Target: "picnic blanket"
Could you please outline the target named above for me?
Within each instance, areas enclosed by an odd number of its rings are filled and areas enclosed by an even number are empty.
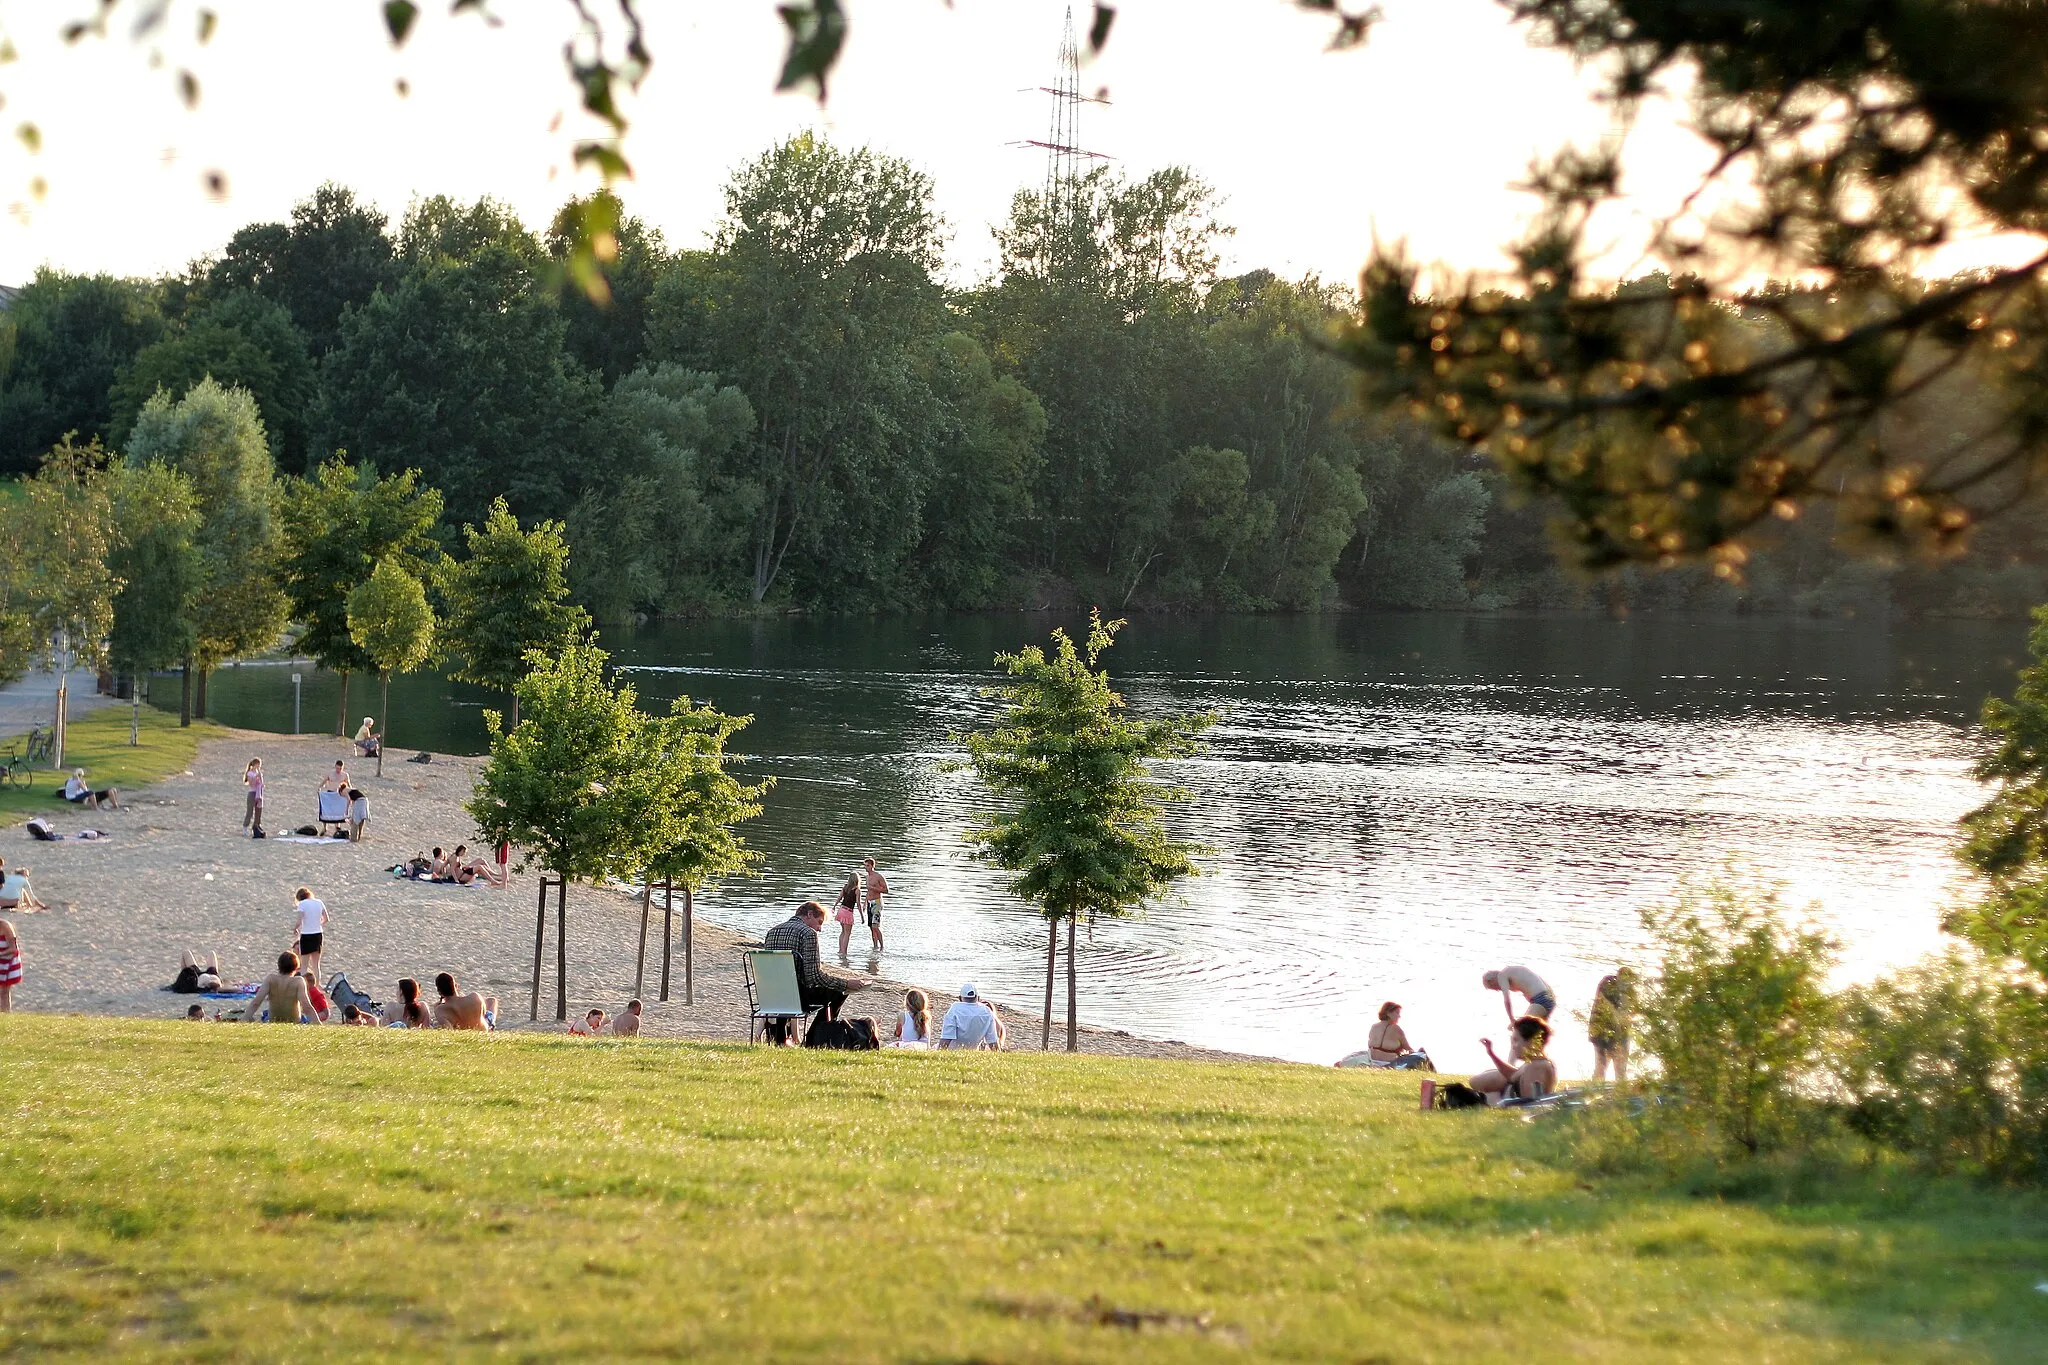
[[[350,839],[332,836],[286,834],[267,836],[269,842],[327,845],[349,845]]]

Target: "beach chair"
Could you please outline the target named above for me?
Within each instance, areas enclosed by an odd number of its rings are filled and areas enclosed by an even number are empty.
[[[788,951],[746,950],[743,954],[743,968],[750,1004],[749,1042],[756,1042],[757,1030],[764,1035],[766,1026],[772,1020],[803,1021],[807,1013],[802,1006],[794,955]]]
[[[332,825],[346,825],[349,817],[349,802],[346,793],[323,790],[318,793],[318,820],[322,833],[326,833],[326,827]]]

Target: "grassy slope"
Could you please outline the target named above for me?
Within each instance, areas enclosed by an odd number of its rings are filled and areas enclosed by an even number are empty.
[[[1545,1135],[1505,1115],[1415,1115],[1412,1078],[1269,1066],[1216,1067],[1052,1056],[825,1055],[694,1045],[163,1024],[8,1015],[0,1026],[0,1352],[123,1358],[385,1358],[406,1347],[428,1358],[1014,1361],[1031,1360],[2004,1360],[2028,1358],[2048,1340],[2048,1297],[2033,1291],[2048,1259],[2043,1200],[1898,1177],[1803,1207],[1748,1207],[1580,1177],[1543,1157]],[[1131,1329],[1101,1320],[1110,1306],[1197,1318]]]
[[[94,789],[112,786],[125,794],[189,767],[201,740],[222,733],[221,727],[202,720],[182,729],[175,714],[145,705],[141,709],[140,745],[129,747],[131,711],[126,705],[104,708],[72,721],[67,728],[66,768],[85,766]],[[75,809],[56,799],[67,773],[53,770],[37,770],[32,788],[25,792],[0,786],[0,825],[19,823],[34,814],[71,814]],[[22,736],[0,739],[0,755]]]

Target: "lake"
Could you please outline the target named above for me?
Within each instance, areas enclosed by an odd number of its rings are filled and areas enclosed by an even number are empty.
[[[1985,695],[2009,690],[2025,644],[2023,623],[1895,623],[1369,614],[1328,617],[1143,617],[1130,624],[1106,660],[1134,710],[1211,709],[1221,714],[1209,752],[1168,772],[1194,793],[1176,826],[1217,849],[1179,900],[1083,936],[1080,1000],[1087,1023],[1321,1063],[1359,1047],[1381,1001],[1401,1000],[1409,1034],[1448,1069],[1477,1065],[1482,1032],[1501,1039],[1505,1020],[1477,980],[1487,967],[1527,962],[1552,980],[1566,1020],[1555,1053],[1570,1072],[1590,1064],[1582,1017],[1596,979],[1642,950],[1638,908],[1732,865],[1781,882],[1843,941],[1843,977],[1864,977],[1934,946],[1940,907],[1963,888],[1951,854],[1954,820],[1983,798],[1967,771],[1976,744],[1970,724]],[[707,894],[700,912],[717,923],[759,932],[809,895],[827,899],[863,855],[875,855],[892,882],[886,956],[874,963],[857,928],[852,966],[951,988],[970,978],[1001,1000],[1032,1007],[1043,991],[1043,923],[1006,894],[1001,876],[964,858],[961,833],[984,799],[971,775],[944,766],[961,752],[951,735],[986,715],[995,652],[1043,639],[1059,617],[1006,615],[672,623],[606,632],[605,644],[649,703],[681,692],[756,719],[737,739],[747,774],[779,779],[747,837],[768,854],[764,875]],[[393,682],[392,747],[480,752],[491,694],[425,676]],[[290,731],[292,668],[250,665],[215,674],[210,709],[228,724]],[[303,727],[332,728],[339,681],[303,669]],[[375,710],[376,683],[353,681],[350,721]]]

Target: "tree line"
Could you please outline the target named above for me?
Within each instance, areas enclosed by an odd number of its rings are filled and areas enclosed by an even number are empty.
[[[1773,534],[1739,575],[1698,563],[1587,579],[1556,560],[1548,506],[1516,498],[1497,466],[1405,412],[1360,408],[1354,367],[1330,347],[1362,314],[1352,290],[1260,271],[1221,278],[1215,192],[1180,167],[1137,178],[1099,169],[1055,198],[1022,191],[997,235],[1001,262],[989,281],[955,290],[941,281],[946,234],[928,178],[902,160],[799,135],[734,172],[716,237],[703,249],[677,250],[607,197],[570,201],[539,234],[493,201],[418,200],[395,227],[341,186],[322,186],[283,223],[253,224],[180,275],[151,281],[40,272],[0,321],[0,472],[29,474],[62,442],[95,442],[146,465],[179,407],[206,382],[246,397],[276,478],[325,487],[325,466],[404,472],[438,495],[453,525],[487,522],[498,499],[520,524],[560,523],[573,600],[597,619],[760,609],[883,610],[1081,605],[1126,609],[1521,608],[2015,614],[2048,594],[2048,566],[2017,517],[1982,534],[1992,550],[1944,573],[1843,553],[1828,508]],[[597,304],[572,280],[573,244],[603,221],[607,302]],[[315,652],[346,636],[345,612],[313,624]],[[202,551],[235,556],[236,544],[207,535]],[[1973,400],[1966,386],[1943,396],[1957,410]]]

